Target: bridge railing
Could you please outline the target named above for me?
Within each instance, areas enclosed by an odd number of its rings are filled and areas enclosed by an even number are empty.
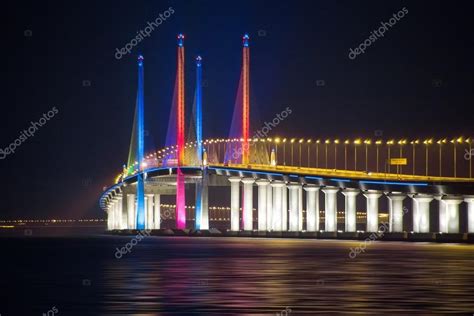
[[[402,139],[398,140],[364,139],[319,139],[285,138],[284,137],[249,139],[249,165],[261,165],[306,168],[325,170],[361,172],[367,174],[394,174],[406,177],[410,176],[462,178],[472,179],[472,159],[474,152],[472,145],[472,138],[453,138],[414,140]],[[221,139],[207,139],[202,142],[207,158],[207,164],[241,164],[244,140],[235,138],[231,139]],[[174,145],[160,149],[145,156],[140,167],[136,161],[132,166],[127,166],[117,178],[117,182],[122,178],[150,168],[177,166],[176,154],[178,146]],[[185,143],[185,165],[192,166],[199,166],[202,162],[198,161],[196,153],[197,141]]]

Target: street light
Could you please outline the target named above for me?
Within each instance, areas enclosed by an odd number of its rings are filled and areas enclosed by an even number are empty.
[[[282,141],[283,143],[283,158],[284,166],[286,166],[286,143],[287,139],[285,138],[284,137]]]
[[[457,143],[462,143],[463,141],[463,137],[458,137],[460,138],[451,140],[451,144],[452,142],[454,146],[453,146],[454,168],[454,177],[458,176],[457,175]]]
[[[465,156],[469,157],[469,178],[472,178],[472,157],[471,152],[472,142],[471,138],[467,138],[466,140],[466,144],[467,142],[469,146],[469,151],[467,155]]]
[[[391,171],[391,166],[390,162],[391,156],[391,148],[390,146],[394,144],[394,140],[390,140],[386,142],[387,146],[387,151],[388,155],[387,153],[388,167],[388,173],[392,172]]]
[[[439,146],[439,175],[441,178],[442,174],[442,145],[446,143],[448,141],[445,139],[441,139],[437,141],[437,143]]]
[[[349,144],[349,140],[345,140],[344,143],[344,169],[347,170],[347,145]]]
[[[320,167],[319,166],[319,148],[320,140],[318,140],[320,139],[316,140],[316,168]]]
[[[432,139],[428,139],[423,142],[425,145],[425,175],[428,176],[428,163],[429,153],[428,148],[431,143],[432,145]]]
[[[334,169],[337,169],[337,145],[339,144],[339,140],[337,139],[335,140],[334,141]]]
[[[294,158],[293,160],[294,154],[294,146],[295,138],[292,138],[291,141],[291,166],[294,166]]]
[[[304,140],[302,139],[300,139],[299,142],[299,167],[303,166],[302,165],[301,155],[302,153],[302,144]]]
[[[330,141],[328,138],[325,142],[325,168],[328,169],[328,145],[330,142]]]
[[[278,145],[280,142],[281,141],[280,138],[278,138],[278,137],[274,139],[275,145],[275,153],[276,161],[278,161]]]
[[[382,141],[380,140],[378,140],[375,142],[376,146],[376,171],[378,174],[379,170],[379,147],[382,143]]]
[[[402,158],[403,158],[403,147],[406,143],[407,141],[403,139],[398,141],[399,147],[399,157]],[[399,168],[400,173],[402,173],[402,165],[400,165]],[[398,166],[397,167],[398,169]]]
[[[310,147],[311,147],[310,145],[312,141],[313,140],[309,139],[307,141],[307,165],[309,169],[310,165]]]
[[[419,140],[414,140],[409,143],[412,145],[412,172],[413,176],[415,174],[416,156],[416,145],[419,144]]]
[[[366,139],[365,141],[364,139],[365,149],[365,171],[368,171],[368,147],[371,143],[371,140],[370,139]]]
[[[354,139],[354,169],[356,172],[357,168],[357,145],[360,145],[361,144],[361,140],[360,139],[356,139],[355,141]]]

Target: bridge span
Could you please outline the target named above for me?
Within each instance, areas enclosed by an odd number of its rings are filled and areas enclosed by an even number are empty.
[[[356,199],[359,194],[366,198],[365,232],[379,232],[382,224],[379,220],[379,201],[386,198],[388,202],[388,232],[404,233],[407,226],[412,227],[412,233],[461,233],[460,210],[461,203],[467,203],[467,233],[474,233],[474,180],[467,178],[431,177],[396,174],[370,174],[354,171],[264,165],[220,164],[181,168],[184,175],[187,190],[192,191],[192,187],[205,182],[200,229],[209,229],[209,196],[215,187],[226,187],[229,191],[227,198],[230,204],[228,231],[291,232],[357,232],[356,217]],[[101,205],[109,214],[108,228],[112,230],[117,229],[136,229],[136,191],[137,175],[132,175],[105,191],[101,199]],[[177,167],[162,167],[145,170],[145,229],[162,229],[162,215],[160,209],[160,196],[176,194]],[[438,219],[438,227],[432,227],[430,219],[435,212]],[[411,224],[404,224],[404,219],[409,210],[411,215]],[[338,195],[344,196],[344,206],[338,208]],[[192,214],[189,228],[194,228],[196,214]],[[407,198],[412,200],[410,211],[403,202]],[[344,215],[342,222],[337,215],[339,208],[343,209]],[[438,209],[434,211],[430,204]]]

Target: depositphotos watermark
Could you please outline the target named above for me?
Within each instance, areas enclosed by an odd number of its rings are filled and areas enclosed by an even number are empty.
[[[266,138],[269,132],[278,125],[292,113],[292,111],[290,107],[286,107],[286,109],[276,115],[271,122],[265,122],[263,127],[255,132],[253,138]],[[234,148],[232,156],[233,159],[238,159],[243,153],[243,147],[238,147],[240,148]],[[248,143],[247,145],[243,145],[245,146],[249,146]]]
[[[370,234],[370,236],[365,239],[363,243],[361,242],[358,247],[354,248],[350,248],[349,258],[352,259],[356,258],[356,256],[362,252],[366,253],[365,252],[365,250],[368,244],[370,244],[383,236],[385,232],[389,230],[389,223],[385,222],[380,225],[379,230],[378,232],[374,232]]]
[[[5,158],[9,155],[15,153],[16,149],[30,137],[33,137],[37,130],[44,125],[60,111],[55,107],[54,107],[46,113],[44,113],[42,117],[36,122],[31,121],[31,126],[21,132],[18,138],[13,141],[10,145],[4,148],[0,148],[0,160]]]
[[[464,156],[465,160],[469,160],[467,161],[471,160],[474,155],[474,148],[469,150],[467,149],[465,149],[465,153]]]
[[[278,313],[276,313],[276,316],[287,316],[291,314],[292,313],[292,309],[288,307],[285,308],[285,309]]]
[[[151,230],[147,229],[142,231],[141,231],[137,234],[135,238],[132,238],[131,242],[126,243],[124,247],[118,248],[116,248],[115,256],[117,259],[121,259],[123,255],[130,253],[133,246],[137,245],[138,241],[140,241],[145,237],[150,236],[151,232]]]
[[[48,312],[44,313],[41,314],[44,316],[54,316],[54,315],[59,313],[59,311],[57,307],[53,306]]]
[[[126,54],[131,52],[134,47],[146,37],[149,37],[154,30],[171,16],[175,12],[173,8],[170,7],[158,16],[155,20],[151,22],[147,22],[147,26],[144,29],[137,32],[137,36],[128,42],[125,46],[120,49],[116,48],[115,58],[119,60]]]
[[[372,31],[369,37],[359,44],[361,45],[354,49],[350,48],[348,56],[350,60],[354,60],[357,56],[357,55],[365,53],[366,48],[376,41],[378,38],[383,37],[385,32],[388,31],[389,27],[391,28],[407,14],[408,14],[408,10],[405,6],[401,10],[393,14],[393,17],[388,20],[388,22],[380,22],[381,26],[376,30]]]

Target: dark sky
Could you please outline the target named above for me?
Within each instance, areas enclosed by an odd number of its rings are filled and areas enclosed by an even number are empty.
[[[282,135],[311,137],[320,136],[373,136],[375,130],[383,130],[384,137],[456,136],[472,134],[473,76],[473,18],[467,1],[240,1],[11,1],[4,5],[2,21],[9,21],[2,29],[2,115],[0,147],[5,148],[36,120],[56,106],[58,113],[17,148],[15,152],[0,160],[1,186],[0,218],[76,218],[105,216],[96,203],[103,186],[109,185],[127,158],[136,92],[136,55],[141,52],[145,57],[146,123],[150,132],[147,146],[160,146],[164,143],[174,83],[176,60],[176,33],[183,32],[186,36],[186,69],[188,102],[194,88],[193,58],[200,53],[204,59],[204,78],[208,83],[204,93],[204,135],[223,137],[228,135],[241,66],[241,35],[247,31],[251,38],[251,80],[252,124],[254,129],[290,105],[293,111],[290,117],[281,123],[275,133]],[[408,10],[407,14],[354,60],[348,58],[349,49],[357,46],[385,21],[404,7]],[[170,6],[176,11],[120,61],[114,57],[115,50],[122,47]]]

